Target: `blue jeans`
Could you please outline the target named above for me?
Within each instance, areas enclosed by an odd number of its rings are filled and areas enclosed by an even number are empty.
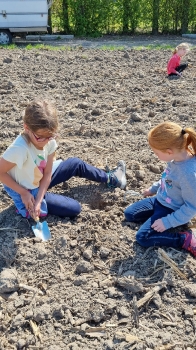
[[[172,209],[164,206],[156,200],[156,196],[153,197],[145,198],[133,204],[126,208],[124,212],[126,220],[132,222],[144,222],[136,234],[136,239],[139,244],[144,247],[157,246],[166,246],[176,248],[182,248],[185,238],[185,234],[178,232],[174,232],[170,229],[166,230],[162,232],[157,232],[151,227],[155,220],[159,219],[166,216],[175,211]]]
[[[90,165],[78,158],[68,158],[66,161],[62,161],[52,176],[51,182],[49,186],[49,189],[60,183],[64,182],[68,180],[72,177],[75,176],[93,181],[100,183],[107,183],[108,179],[106,172],[91,165]],[[61,195],[49,192],[45,193],[45,198],[47,205],[48,209],[48,213],[54,215],[62,217],[64,216],[71,217],[77,216],[81,210],[81,206],[78,201],[68,197]]]
[[[56,170],[52,176],[51,182],[49,186],[49,189],[56,185],[68,180],[72,177],[76,176],[97,182],[102,183],[107,183],[108,179],[108,176],[106,172],[102,170],[90,165],[78,158],[69,158],[66,160],[61,162]],[[48,213],[54,215],[62,217],[72,217],[76,216],[80,213],[81,209],[81,205],[75,200],[71,198],[61,195],[50,192],[46,192],[44,199],[41,206],[41,215],[39,216],[44,216]],[[29,217],[29,213],[27,211],[23,203],[19,194],[6,186],[4,186],[5,189],[10,196],[14,201],[18,213],[25,217]],[[39,188],[30,191],[32,195],[36,198]]]
[[[22,201],[20,194],[16,192],[10,188],[5,185],[4,184],[4,188],[9,196],[12,198],[16,207],[16,212],[26,218],[30,218],[29,212],[27,210]],[[42,217],[46,216],[48,212],[47,207],[47,205],[45,199],[43,199],[41,204],[40,211],[40,217]],[[29,191],[35,199],[36,198],[39,188],[34,188],[36,189],[29,190]]]

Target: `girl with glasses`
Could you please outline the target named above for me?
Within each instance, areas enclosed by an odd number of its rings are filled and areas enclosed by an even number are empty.
[[[54,161],[57,145],[56,140],[58,128],[58,120],[56,108],[50,103],[44,100],[36,100],[27,105],[23,119],[24,125],[24,130],[8,148],[3,154],[0,160],[0,180],[4,185],[5,190],[14,202],[18,213],[27,218],[47,215],[47,213],[64,217],[73,217],[79,214],[81,210],[80,204],[75,200],[71,198],[47,191],[50,188],[69,179],[74,176],[85,178],[93,181],[106,183],[110,187],[116,187],[125,188],[126,184],[126,178],[125,173],[126,169],[124,161],[120,161],[115,169],[107,173],[104,171],[88,164],[78,158],[69,158],[64,161],[60,160]]]

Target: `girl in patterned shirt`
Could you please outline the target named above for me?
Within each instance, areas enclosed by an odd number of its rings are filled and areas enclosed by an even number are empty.
[[[58,184],[68,180],[72,177],[76,176],[101,183],[105,183],[110,187],[120,187],[122,190],[126,185],[126,178],[125,174],[126,168],[124,161],[119,161],[116,168],[106,173],[104,170],[95,167],[75,157],[68,158],[67,160],[61,160],[54,161],[55,151],[57,147],[56,139],[58,128],[58,121],[56,108],[50,102],[43,100],[33,101],[27,105],[23,119],[24,125],[24,130],[8,148],[1,157],[0,162],[0,181],[4,184],[4,188],[8,194],[14,201],[18,213],[25,217],[30,217],[46,216],[47,213],[63,217],[73,217],[79,214],[81,210],[80,204],[72,198],[46,191]]]

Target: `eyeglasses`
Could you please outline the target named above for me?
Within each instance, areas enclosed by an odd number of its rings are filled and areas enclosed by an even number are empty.
[[[31,131],[31,132],[35,138],[37,142],[43,142],[47,140],[49,141],[57,138],[57,136],[59,135],[55,134],[50,137],[39,137],[34,133]]]

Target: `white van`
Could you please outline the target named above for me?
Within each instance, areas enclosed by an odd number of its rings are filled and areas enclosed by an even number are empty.
[[[47,32],[48,28],[48,10],[52,4],[52,0],[0,0],[0,44],[8,44],[12,42],[12,36],[22,33],[35,32]]]

